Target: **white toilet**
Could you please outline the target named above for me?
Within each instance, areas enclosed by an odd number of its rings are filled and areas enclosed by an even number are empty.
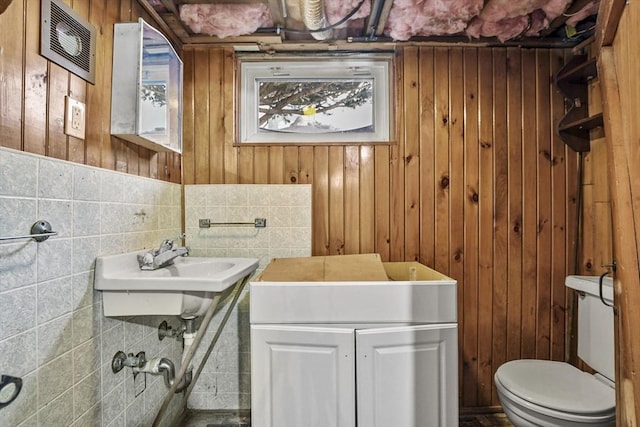
[[[514,360],[501,365],[496,372],[494,378],[499,398],[505,413],[509,419],[516,427],[543,426],[615,426],[614,353],[614,330],[613,309],[601,303],[599,291],[599,277],[587,276],[568,276],[565,281],[566,286],[585,293],[579,297],[578,310],[578,356],[598,373],[592,375],[582,371],[567,363],[542,360]],[[613,297],[612,278],[604,278],[603,297],[608,304],[612,304]]]

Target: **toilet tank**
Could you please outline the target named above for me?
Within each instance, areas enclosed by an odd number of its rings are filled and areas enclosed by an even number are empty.
[[[565,282],[566,286],[581,292],[578,298],[578,356],[593,369],[612,381],[615,377],[614,346],[614,319],[613,308],[605,305],[601,300],[599,294],[599,276],[567,276]],[[609,277],[605,277],[603,283],[603,297],[608,304],[613,304],[613,280]]]

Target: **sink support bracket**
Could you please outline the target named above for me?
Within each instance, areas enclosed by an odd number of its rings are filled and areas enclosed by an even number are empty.
[[[171,401],[178,385],[182,380],[200,343],[203,336],[204,336],[215,311],[220,300],[220,294],[217,294],[213,299],[209,308],[204,317],[200,328],[193,343],[184,358],[179,372],[173,385],[168,392],[165,397],[153,423],[153,427],[159,426],[163,416]],[[227,321],[251,275],[250,273],[245,278],[241,279],[234,285],[235,291],[234,297],[229,304],[224,316],[195,374],[193,375],[191,383],[185,393],[184,400],[186,401],[192,390],[209,357],[225,326]]]

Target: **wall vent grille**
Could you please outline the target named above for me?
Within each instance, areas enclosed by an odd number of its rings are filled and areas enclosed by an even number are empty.
[[[95,83],[95,61],[96,31],[93,26],[65,4],[55,0],[42,0],[41,42],[41,54],[52,61],[91,83]]]

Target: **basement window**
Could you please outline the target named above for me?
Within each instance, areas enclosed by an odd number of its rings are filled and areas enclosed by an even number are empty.
[[[239,56],[239,104],[237,118],[239,143],[257,144],[354,143],[391,142],[393,132],[392,110],[393,76],[393,54],[346,54],[329,57],[281,56],[275,58],[251,55]]]

